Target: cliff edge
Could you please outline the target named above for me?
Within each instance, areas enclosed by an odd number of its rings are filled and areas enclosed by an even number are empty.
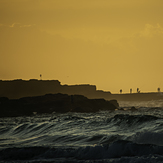
[[[94,85],[85,84],[77,85],[61,85],[60,81],[56,80],[38,80],[34,79],[26,80],[17,79],[17,80],[4,81],[0,80],[0,97],[7,97],[10,99],[18,99],[23,97],[32,96],[41,96],[47,94],[53,94],[60,93],[64,94],[73,95],[78,94],[83,95],[89,98],[105,98],[105,99],[112,93],[108,92],[100,91],[96,90],[96,86]]]

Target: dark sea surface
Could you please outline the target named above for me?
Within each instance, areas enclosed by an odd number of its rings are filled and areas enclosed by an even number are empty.
[[[0,118],[0,162],[24,163],[28,162],[31,163],[40,162],[44,163],[48,162],[61,163],[74,162],[81,163],[85,162],[88,163],[134,163],[138,162],[141,163],[147,163],[163,162],[163,100],[158,101],[134,102],[119,102],[120,106],[119,110],[111,111],[103,111],[95,113],[68,113],[62,114],[58,113],[39,115],[34,115],[30,117],[20,117]],[[132,106],[136,107],[131,109]]]

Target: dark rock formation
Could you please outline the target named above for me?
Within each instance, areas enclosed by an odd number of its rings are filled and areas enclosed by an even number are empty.
[[[83,95],[89,98],[103,98],[107,99],[108,95],[112,94],[110,92],[98,91],[96,90],[96,86],[94,85],[85,84],[79,85],[61,85],[61,83],[57,80],[38,80],[34,79],[26,80],[17,79],[19,80],[4,81],[0,80],[0,97],[7,97],[10,99],[18,99],[23,97],[32,96],[41,96],[47,94],[53,94],[60,93],[64,94],[73,95],[78,94]]]
[[[118,106],[118,104],[116,100],[110,102],[103,99],[88,99],[87,97],[80,95],[70,95],[72,96],[65,94],[47,94],[43,96],[27,97],[16,99],[0,98],[0,117],[15,116],[29,116],[33,114],[34,113],[40,114],[45,113],[60,112],[58,113],[75,112],[97,112],[101,110],[115,110]]]
[[[17,99],[22,97],[33,96],[37,96],[44,95],[48,93],[59,93],[61,90],[61,86],[59,81],[57,80],[38,80],[32,79],[28,81],[19,79],[19,80],[4,81],[0,81],[0,96],[3,97],[7,97],[10,99]]]
[[[84,84],[78,85],[61,85],[61,83],[57,80],[38,80],[34,79],[26,80],[17,79],[19,80],[4,81],[0,80],[0,97],[6,97],[10,99],[18,99],[23,97],[34,96],[42,96],[46,94],[55,94],[59,93],[71,95],[79,94],[85,96],[90,99],[103,98],[106,100],[110,100],[115,99],[118,101],[140,101],[159,100],[163,100],[163,93],[161,92],[140,93],[112,94],[108,91],[98,90],[97,89],[95,85]]]

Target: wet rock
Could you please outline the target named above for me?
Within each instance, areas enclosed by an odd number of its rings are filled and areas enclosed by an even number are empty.
[[[43,96],[27,97],[22,98],[18,99],[11,99],[3,98],[2,102],[0,104],[0,117],[9,116],[22,116],[33,115],[33,113],[41,114],[46,113],[59,112],[57,113],[76,112],[96,112],[102,110],[114,110],[117,108],[118,104],[116,100],[109,101],[102,99],[88,99],[87,97],[80,95],[72,95],[62,94],[58,93],[60,94],[47,94]]]
[[[133,105],[130,110],[133,111],[137,111],[137,110]]]

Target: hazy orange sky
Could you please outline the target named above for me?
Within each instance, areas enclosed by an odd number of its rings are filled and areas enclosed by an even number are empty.
[[[135,93],[138,86],[142,92],[151,92],[156,91],[159,86],[163,92],[163,4],[163,0],[0,0],[0,79],[4,80],[19,79],[38,79],[41,73],[43,79],[57,79],[63,84],[92,84],[97,86],[97,89],[118,93],[121,88],[124,92],[128,92],[131,87]]]

